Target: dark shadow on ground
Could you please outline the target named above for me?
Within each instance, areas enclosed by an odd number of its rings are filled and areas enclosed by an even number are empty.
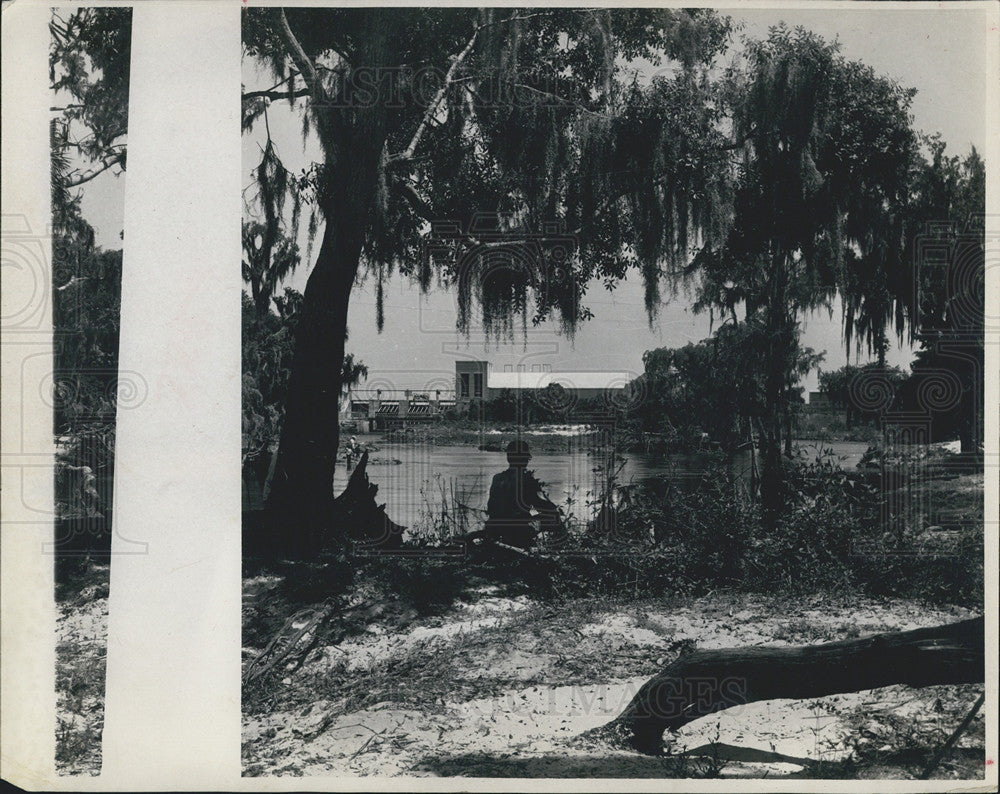
[[[677,777],[677,759],[621,754],[585,756],[554,753],[534,756],[517,756],[509,754],[469,753],[458,755],[425,758],[415,766],[414,771],[430,772],[443,777],[460,776],[471,777],[520,778],[652,778]]]
[[[786,779],[915,779],[930,753],[929,747],[855,762],[850,761],[818,762],[761,750],[720,743],[714,746],[705,745],[680,756],[655,757],[619,752],[589,755],[551,753],[532,756],[509,754],[473,753],[425,758],[414,767],[414,771],[429,772],[443,777],[548,778],[660,778],[685,779],[718,777]],[[980,779],[984,776],[983,750],[956,748],[931,775],[932,779]],[[740,766],[740,763],[797,763],[800,767],[781,774],[772,767]]]
[[[700,778],[714,776],[729,762],[762,763],[790,763],[809,769],[815,765],[808,759],[789,756],[774,752],[722,743],[701,745],[680,755],[653,757],[630,752],[614,751],[601,755],[559,754],[555,753],[533,756],[517,756],[510,754],[472,753],[454,756],[426,758],[416,768],[444,776],[505,777],[573,777]]]

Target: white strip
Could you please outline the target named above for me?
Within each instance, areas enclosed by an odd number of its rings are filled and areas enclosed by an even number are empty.
[[[239,774],[240,719],[240,364],[240,24],[238,4],[141,3],[134,6],[124,248],[120,370],[138,373],[148,394],[142,404],[118,411],[113,552],[111,571],[104,774],[120,785],[142,788],[213,787],[231,785]]]
[[[51,385],[52,360],[48,118],[50,101],[47,67],[49,9],[43,6],[13,6],[3,8],[2,43],[2,240],[2,333],[0,349],[2,356],[2,472],[2,528],[0,622],[0,692],[2,696],[2,729],[0,733],[3,778],[28,788],[43,788],[54,772],[55,689],[55,621],[53,557],[41,551],[52,540],[53,468],[52,410],[46,391]]]

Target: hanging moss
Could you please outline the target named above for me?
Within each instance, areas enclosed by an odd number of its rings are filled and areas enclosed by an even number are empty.
[[[552,9],[544,12],[492,8],[476,11],[406,11],[405,22],[415,30],[429,24],[455,38],[442,50],[408,36],[398,40],[401,63],[418,49],[433,62],[461,49],[471,27],[480,27],[460,83],[445,87],[444,101],[427,126],[424,103],[391,110],[387,122],[392,125],[366,223],[362,265],[381,282],[398,269],[429,290],[432,271],[458,291],[458,329],[469,333],[477,309],[488,337],[510,338],[518,315],[525,334],[529,313],[534,324],[552,318],[569,335],[588,314],[583,302],[585,287],[595,276],[612,285],[635,266],[644,278],[646,309],[652,321],[658,311],[665,272],[676,289],[678,267],[687,266],[693,245],[718,238],[728,226],[725,195],[730,177],[719,118],[721,106],[706,73],[728,37],[729,23],[706,11]],[[338,98],[352,78],[353,56],[363,63],[364,51],[355,48],[367,29],[367,12],[289,10],[287,17],[308,55],[332,46],[338,55],[338,69],[322,72],[328,95]],[[341,194],[342,136],[352,123],[352,108],[310,106],[303,124],[303,135],[314,129],[324,150],[325,162],[307,178],[317,198],[307,228],[310,257],[320,209]],[[277,78],[289,76],[274,9],[248,11],[254,21],[244,29],[248,53],[265,53]],[[617,60],[621,57],[677,60],[675,72],[647,87],[622,81]],[[389,156],[403,148],[422,123],[421,155],[402,167]],[[428,234],[427,223],[437,218],[450,220],[458,231],[446,242]],[[487,211],[495,227],[485,230],[474,228],[480,211]],[[443,71],[424,88],[429,97],[440,88]],[[382,326],[384,293],[378,292],[376,324]],[[288,79],[283,87],[292,96],[302,79]],[[497,245],[510,247],[505,259],[495,251]],[[293,201],[293,221],[300,216]]]

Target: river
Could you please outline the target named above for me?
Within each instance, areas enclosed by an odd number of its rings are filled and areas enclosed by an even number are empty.
[[[387,514],[396,522],[409,527],[426,524],[429,513],[438,511],[446,494],[449,502],[456,500],[475,510],[485,509],[491,478],[507,466],[503,452],[483,452],[470,445],[400,444],[373,440],[378,449],[371,454],[373,460],[368,469],[370,480],[379,487],[376,501],[386,504]],[[581,452],[540,452],[533,454],[529,467],[545,485],[550,498],[578,517],[587,515],[586,503],[602,492],[601,459]],[[695,488],[706,470],[708,455],[700,454],[657,457],[640,453],[628,453],[618,481],[625,484],[653,477],[667,477],[683,488]],[[830,450],[843,468],[855,468],[869,445],[864,442],[822,442],[803,440],[796,442],[813,457],[821,450]],[[749,480],[750,460],[748,452],[742,452],[734,462],[734,472]],[[348,474],[344,465],[338,465],[335,478],[335,493],[343,491]]]

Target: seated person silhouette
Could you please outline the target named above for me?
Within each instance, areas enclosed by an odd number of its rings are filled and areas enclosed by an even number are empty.
[[[488,518],[483,533],[486,538],[523,549],[529,549],[534,543],[537,533],[533,523],[540,518],[542,532],[560,528],[561,524],[557,506],[542,495],[542,485],[526,467],[531,458],[527,442],[517,440],[510,443],[505,451],[510,468],[493,477],[487,507]],[[532,516],[531,509],[538,510],[539,516]]]

